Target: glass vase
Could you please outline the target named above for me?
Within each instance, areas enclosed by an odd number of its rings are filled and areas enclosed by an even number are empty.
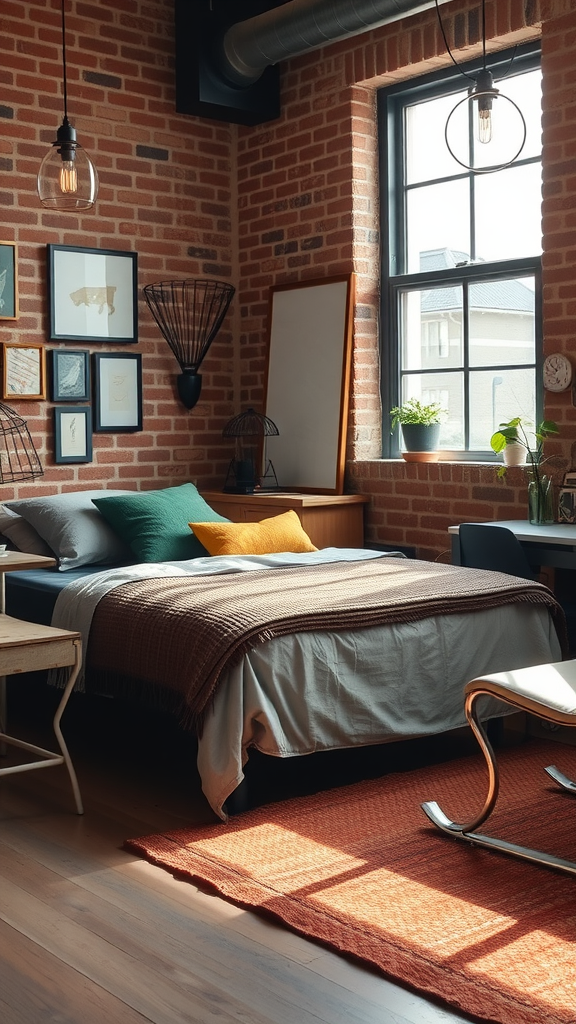
[[[552,480],[545,475],[529,480],[528,493],[529,522],[533,525],[554,523],[553,491]]]

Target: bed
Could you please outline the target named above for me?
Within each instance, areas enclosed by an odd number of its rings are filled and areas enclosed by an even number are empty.
[[[133,554],[131,562],[121,565],[78,563],[78,550],[58,557],[70,559],[65,569],[52,574],[51,596],[43,599],[55,625],[81,630],[85,638],[85,689],[137,698],[152,695],[198,736],[198,768],[207,800],[217,815],[226,818],[226,802],[241,783],[251,749],[282,758],[444,732],[465,724],[462,696],[464,684],[478,674],[561,660],[562,613],[546,587],[499,574],[412,560],[368,550],[338,549],[209,554],[204,546],[189,557],[165,558],[166,553],[183,555],[182,547],[166,545],[158,559],[158,533],[166,530],[165,496],[159,500],[154,529],[147,534],[148,548],[143,547],[141,520],[135,543],[133,517],[128,532],[115,516],[119,507],[137,505],[140,514],[151,497],[106,495],[85,498],[88,513],[101,529],[97,514],[114,510],[115,535]],[[190,508],[191,491],[184,486],[184,494],[168,496],[184,500],[176,519],[180,531],[182,510],[187,531],[178,535],[189,544],[189,522],[210,514],[206,507]],[[6,579],[8,610],[13,611],[16,592],[34,588],[28,573]],[[485,719],[502,713],[502,706],[494,702],[483,710]],[[53,552],[58,540],[36,520]],[[225,517],[216,517],[214,531],[228,532]],[[30,516],[29,505],[16,510],[12,510]]]

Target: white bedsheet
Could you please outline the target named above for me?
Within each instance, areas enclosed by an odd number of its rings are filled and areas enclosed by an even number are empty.
[[[225,801],[240,783],[251,746],[271,755],[284,757],[443,732],[464,725],[463,688],[468,680],[480,674],[561,660],[561,650],[549,613],[544,607],[526,603],[467,614],[429,618],[415,623],[381,626],[358,631],[298,633],[276,638],[254,648],[223,676],[198,743],[198,767],[205,796],[216,814],[225,819]],[[181,562],[145,564],[110,570],[73,582],[61,592],[54,610],[52,624],[82,632],[86,649],[92,615],[100,599],[115,587],[136,579],[260,570],[276,566],[385,557],[390,554],[366,550],[332,548],[300,555],[285,553],[281,555],[210,557]],[[509,707],[495,701],[485,707],[484,718],[510,711]]]

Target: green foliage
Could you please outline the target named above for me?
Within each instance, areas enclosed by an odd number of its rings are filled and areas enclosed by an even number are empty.
[[[535,440],[531,443],[525,428],[525,424],[521,417],[515,417],[506,423],[502,423],[497,431],[491,436],[490,445],[495,453],[500,454],[510,444],[519,444],[526,449],[529,469],[534,479],[539,480],[540,476],[540,468],[543,462],[547,461],[544,457],[544,443],[547,438],[559,434],[559,428],[555,422],[545,420],[536,426],[535,430],[530,432]],[[503,477],[506,472],[506,466],[501,466],[498,471],[498,476]]]
[[[442,415],[445,411],[439,403],[423,404],[418,399],[412,398],[405,402],[402,406],[391,409],[390,414],[392,418],[392,430],[394,430],[398,424],[408,424],[431,425],[440,422]]]

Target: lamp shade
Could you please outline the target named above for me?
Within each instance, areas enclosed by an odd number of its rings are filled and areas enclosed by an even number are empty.
[[[43,475],[43,470],[40,460],[33,443],[25,420],[11,408],[0,402],[0,483],[6,483],[30,480]]]
[[[147,284],[143,290],[147,304],[160,330],[180,365],[181,374],[178,380],[178,391],[183,404],[190,409],[197,403],[201,389],[201,377],[198,370],[210,346],[221,326],[235,291],[235,287],[226,282],[207,279],[185,279]]]
[[[37,178],[37,190],[40,201],[44,207],[69,211],[90,209],[96,200],[98,189],[98,178],[96,170],[86,152],[76,140],[76,131],[71,125],[63,123],[58,129],[56,138],[40,165]]]

